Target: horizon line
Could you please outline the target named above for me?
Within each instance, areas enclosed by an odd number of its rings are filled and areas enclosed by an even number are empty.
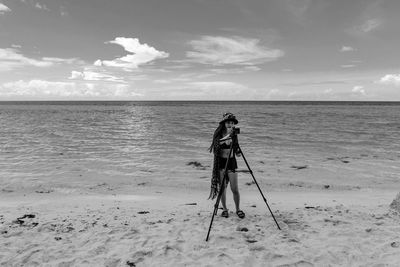
[[[7,103],[14,102],[12,103],[27,102],[314,102],[337,103],[400,103],[400,100],[0,100],[0,103]]]

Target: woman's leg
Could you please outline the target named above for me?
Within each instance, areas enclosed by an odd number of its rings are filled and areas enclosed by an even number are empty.
[[[225,185],[225,189],[221,197],[221,201],[223,209],[223,210],[227,210],[226,201],[226,183]],[[224,170],[220,170],[220,176],[222,180],[224,176]]]
[[[228,174],[230,181],[230,186],[233,194],[233,198],[235,203],[236,211],[240,210],[240,196],[238,186],[238,174],[235,172],[233,172],[229,171]]]

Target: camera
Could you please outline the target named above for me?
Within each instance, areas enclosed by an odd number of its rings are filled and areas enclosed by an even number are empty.
[[[232,135],[235,135],[240,134],[240,128],[238,127],[232,127]]]
[[[219,140],[221,142],[223,142],[229,139],[231,139],[237,135],[238,134],[240,134],[240,128],[236,127],[232,127],[232,129],[230,133],[224,137]]]

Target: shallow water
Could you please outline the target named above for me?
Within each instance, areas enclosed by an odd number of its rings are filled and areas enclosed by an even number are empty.
[[[6,103],[0,104],[0,145],[0,177],[2,185],[17,183],[94,183],[109,176],[115,181],[148,181],[154,183],[175,183],[208,182],[211,171],[212,157],[207,151],[214,130],[224,112],[231,111],[237,115],[241,132],[239,142],[251,168],[261,174],[261,179],[295,179],[299,181],[308,179],[306,174],[293,171],[292,165],[308,165],[306,171],[328,170],[323,179],[335,179],[335,172],[343,182],[347,173],[351,179],[371,184],[386,181],[396,181],[399,168],[400,152],[400,104],[386,103],[307,103],[285,102],[281,103],[261,102],[75,102],[66,103],[48,102]],[[206,168],[197,168],[187,165],[191,161],[199,162]],[[244,162],[239,160],[239,168],[246,169]]]

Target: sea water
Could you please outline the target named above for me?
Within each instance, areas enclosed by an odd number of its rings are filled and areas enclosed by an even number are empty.
[[[208,151],[213,133],[225,111],[233,112],[237,116],[241,130],[239,143],[250,166],[262,181],[284,181],[293,184],[307,182],[311,184],[330,183],[372,186],[397,183],[400,157],[400,104],[395,103],[341,102],[0,102],[0,185],[4,187],[16,184],[61,184],[92,185],[102,181],[122,182],[133,185],[148,183],[159,184],[208,186],[212,168],[212,155]],[[240,169],[248,169],[244,161],[238,159]]]

